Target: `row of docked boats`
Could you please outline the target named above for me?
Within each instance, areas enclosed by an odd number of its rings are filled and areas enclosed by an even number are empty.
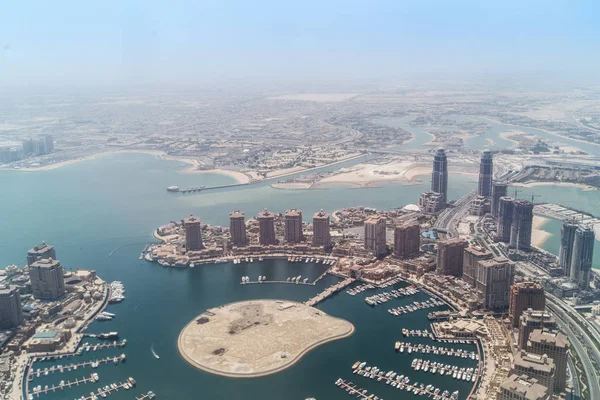
[[[405,314],[414,312],[419,310],[441,306],[445,305],[444,302],[437,299],[432,298],[428,300],[423,302],[418,302],[416,301],[406,306],[402,306],[386,310],[391,314],[395,316],[399,316]]]
[[[404,353],[405,351],[409,354],[414,353],[412,352],[426,354],[443,355],[454,356],[464,358],[469,358],[473,360],[479,360],[479,354],[473,351],[468,351],[464,349],[457,349],[441,347],[419,344],[414,344],[397,341],[395,344],[395,349],[397,352]]]
[[[450,393],[448,390],[442,391],[430,384],[426,385],[418,382],[412,383],[411,382],[409,377],[399,374],[392,370],[386,372],[381,370],[376,366],[367,366],[365,362],[357,361],[352,367],[353,373],[363,377],[376,380],[379,382],[385,381],[385,383],[395,388],[409,392],[411,392],[416,395],[425,395],[436,400],[454,400],[458,398],[459,392],[457,391]]]
[[[347,289],[346,293],[352,296],[354,296],[366,290],[375,288],[376,287],[372,284],[368,283],[369,284],[361,284],[353,288]]]
[[[288,262],[300,262],[304,261],[306,263],[321,263],[325,265],[332,265],[337,261],[333,258],[322,258],[324,259],[311,257],[290,256],[290,257],[287,258]]]
[[[375,306],[383,304],[393,299],[403,298],[409,296],[413,295],[419,292],[417,288],[411,285],[411,286],[406,287],[398,289],[394,289],[389,292],[385,292],[373,295],[365,298],[365,302],[371,306]]]
[[[428,337],[431,339],[435,339],[433,334],[431,333],[427,330],[409,330],[403,327],[402,332],[403,336],[408,337]]]
[[[110,294],[109,303],[119,303],[125,300],[125,289],[123,283],[119,281],[115,281],[110,284],[111,291]]]
[[[252,263],[254,262],[254,258],[252,257],[247,257],[243,258],[233,259],[233,263],[236,264],[241,264],[243,260],[244,261],[247,263]],[[258,259],[259,262],[262,262],[264,258],[260,257]]]
[[[109,321],[113,319],[116,315],[114,313],[106,312],[101,312],[96,318],[96,320],[101,321]]]
[[[335,385],[344,390],[351,396],[357,395],[355,397],[372,400],[379,400],[380,398],[373,394],[369,394],[367,390],[359,387],[355,384],[351,382],[347,382],[341,378],[339,378],[335,381]]]
[[[466,368],[464,367],[460,368],[456,366],[448,365],[437,362],[433,362],[428,360],[414,359],[411,364],[411,367],[416,371],[430,372],[433,374],[439,373],[439,375],[446,375],[450,376],[454,379],[470,382],[475,382],[477,378],[477,373],[474,368]]]

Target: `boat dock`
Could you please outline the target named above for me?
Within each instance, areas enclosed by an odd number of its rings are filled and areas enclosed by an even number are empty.
[[[336,386],[340,387],[341,389],[345,389],[348,394],[352,396],[356,395],[357,398],[370,399],[374,398],[373,394],[369,395],[366,389],[362,389],[357,386],[351,382],[349,383],[340,378],[335,382]]]
[[[314,306],[334,294],[348,286],[356,280],[352,278],[347,278],[342,281],[335,284],[327,288],[316,296],[308,300],[303,304],[310,306]]]
[[[413,344],[406,342],[401,342],[399,341],[395,343],[395,351],[397,352],[404,353],[405,351],[409,354],[414,353],[442,355],[452,356],[464,358],[470,358],[474,360],[479,360],[479,356],[477,352],[464,350],[465,349],[458,349],[434,346],[419,344]]]
[[[152,399],[156,396],[155,395],[152,391],[150,391],[145,394],[143,394],[139,397],[135,397],[136,400],[141,400]]]
[[[118,357],[108,357],[101,359],[70,364],[64,366],[60,365],[42,369],[38,368],[37,370],[30,369],[28,377],[32,379],[35,377],[40,377],[40,375],[47,375],[58,371],[62,373],[66,370],[68,373],[72,370],[77,370],[77,368],[82,367],[91,366],[95,368],[101,364],[106,363],[112,362],[116,364],[125,361],[125,356],[124,354]]]
[[[426,330],[409,330],[405,328],[402,331],[403,336],[408,337],[428,337],[435,340],[433,333],[431,333],[425,329]]]
[[[67,381],[62,384],[49,386],[47,385],[43,388],[39,387],[39,386],[30,393],[39,397],[40,394],[44,394],[50,392],[56,392],[56,390],[62,390],[65,388],[69,388],[73,386],[79,386],[80,384],[84,384],[96,382],[96,380],[94,377],[94,373],[88,377],[85,377],[81,379],[75,379],[75,381]]]
[[[93,345],[89,344],[84,344],[81,349],[87,352],[92,351],[98,351],[104,349],[120,347],[125,347],[127,342],[125,338],[124,340],[120,342],[116,341],[109,343],[97,344]]]
[[[119,389],[125,389],[125,390],[129,389],[135,385],[135,380],[132,378],[127,378],[129,379],[125,382],[114,383],[103,387],[98,389],[96,393],[85,397],[78,398],[77,400],[97,400],[101,397],[106,397],[106,396],[119,391]],[[146,398],[152,398],[151,396]]]
[[[476,383],[475,382],[479,373],[480,366],[467,368],[468,367],[461,367],[434,362],[429,360],[413,359],[411,366],[415,371],[420,371],[425,373],[429,372],[433,374],[439,373],[439,375],[445,375],[452,376],[453,379]]]
[[[270,283],[279,284],[288,284],[313,286],[316,284],[313,282],[302,282],[300,281],[298,282],[294,280],[286,281],[269,281],[265,280],[263,281],[251,281],[241,282],[240,284],[244,285],[247,284],[266,284]]]

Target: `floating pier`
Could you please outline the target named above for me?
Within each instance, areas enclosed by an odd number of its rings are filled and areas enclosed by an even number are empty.
[[[75,381],[68,381],[62,384],[49,386],[47,385],[43,388],[35,388],[29,395],[36,395],[39,397],[40,394],[44,394],[50,392],[55,392],[58,390],[62,390],[66,388],[69,388],[73,386],[79,386],[80,384],[84,384],[96,382],[98,380],[93,376],[98,374],[93,374],[88,377],[85,377],[81,379],[75,379]]]
[[[123,353],[121,356],[115,357],[108,357],[101,359],[76,363],[69,364],[64,366],[61,365],[57,366],[49,367],[42,369],[39,368],[35,371],[31,368],[28,375],[29,379],[33,379],[35,377],[40,377],[40,375],[47,375],[58,371],[62,373],[66,370],[68,373],[72,370],[77,370],[77,368],[91,366],[95,369],[94,365],[99,366],[100,364],[112,362],[116,364],[120,362],[124,362],[126,357]]]
[[[145,394],[143,394],[139,397],[134,398],[137,400],[142,400],[151,399],[155,398],[155,394],[151,391],[150,391]]]
[[[419,344],[413,344],[399,341],[395,343],[395,351],[397,352],[404,353],[405,351],[409,354],[414,352],[424,354],[444,355],[465,358],[469,358],[473,360],[479,360],[479,355],[477,352],[464,350],[465,349],[458,349],[441,347]]]

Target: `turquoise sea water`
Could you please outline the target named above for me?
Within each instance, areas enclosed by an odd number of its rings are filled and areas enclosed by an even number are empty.
[[[177,336],[186,323],[209,307],[252,298],[279,298],[304,301],[338,279],[327,276],[314,287],[283,285],[239,285],[241,276],[247,275],[254,279],[260,274],[272,278],[300,275],[314,279],[323,271],[321,264],[290,264],[285,261],[272,261],[247,265],[213,264],[185,270],[165,269],[138,259],[139,253],[157,226],[192,213],[209,223],[227,225],[230,210],[241,208],[250,217],[266,206],[276,212],[299,206],[308,216],[322,208],[330,212],[346,206],[361,205],[385,209],[416,202],[419,194],[427,188],[429,180],[413,185],[390,184],[370,189],[354,189],[338,186],[315,190],[276,190],[265,184],[189,195],[167,193],[164,187],[175,184],[183,186],[232,184],[232,179],[218,175],[185,174],[178,172],[185,165],[143,154],[120,154],[88,161],[45,172],[0,172],[0,185],[8,195],[0,197],[3,228],[0,232],[0,265],[24,262],[26,250],[43,239],[56,246],[58,257],[67,269],[94,269],[107,281],[119,280],[125,284],[127,300],[108,308],[118,316],[113,321],[92,323],[91,332],[117,331],[129,341],[125,349],[106,350],[73,359],[78,360],[126,354],[127,362],[119,366],[103,365],[96,370],[101,382],[45,395],[48,400],[80,398],[101,386],[133,376],[138,382],[137,389],[111,394],[110,399],[129,399],[151,389],[161,398],[198,399],[302,399],[312,396],[318,399],[343,399],[348,395],[332,383],[339,377],[349,379],[381,397],[393,398],[398,392],[386,385],[352,375],[349,367],[358,359],[410,376],[413,380],[468,394],[471,385],[444,377],[411,371],[410,363],[414,357],[393,352],[394,341],[402,339],[401,328],[422,329],[428,328],[425,309],[403,317],[392,317],[384,306],[373,309],[364,302],[367,292],[355,297],[342,293],[318,305],[326,312],[353,322],[357,331],[351,338],[327,344],[310,353],[292,368],[268,377],[252,379],[233,379],[215,376],[196,370],[181,359],[176,348]],[[80,369],[69,373],[52,375],[34,380],[32,384],[43,386],[89,375],[91,369]],[[451,176],[450,198],[458,198],[476,185],[472,177]],[[462,366],[474,366],[476,362],[450,357],[424,355],[420,357]],[[396,306],[427,299],[427,295],[421,293],[414,297],[387,303]],[[413,338],[410,342],[429,343],[426,339]],[[151,346],[161,358],[153,358]],[[64,359],[53,364],[68,364]],[[402,398],[414,397],[403,392]]]
[[[185,270],[165,269],[138,259],[139,253],[157,226],[192,213],[209,223],[227,225],[229,211],[240,208],[249,216],[266,207],[278,212],[293,207],[302,208],[307,216],[322,208],[330,212],[346,206],[361,205],[384,209],[416,202],[419,194],[429,186],[428,179],[414,185],[389,184],[370,189],[354,189],[338,186],[315,190],[276,190],[265,184],[189,195],[167,193],[164,187],[175,184],[182,186],[232,184],[232,179],[218,175],[196,175],[177,172],[185,165],[142,154],[121,154],[84,162],[45,172],[0,172],[2,223],[0,234],[0,265],[23,262],[28,247],[43,240],[56,246],[58,257],[67,269],[82,268],[95,270],[107,281],[119,280],[125,283],[127,300],[107,310],[118,315],[113,321],[92,323],[91,332],[117,331],[129,342],[125,349],[103,351],[74,360],[127,354],[127,363],[118,366],[104,365],[96,370],[100,377],[100,384],[83,386],[43,396],[50,400],[80,397],[99,387],[132,376],[138,381],[137,389],[111,394],[110,399],[128,399],[152,389],[160,399],[303,399],[311,396],[320,399],[344,399],[348,395],[332,383],[339,377],[350,380],[383,398],[418,398],[383,384],[351,374],[350,367],[357,359],[407,375],[413,380],[451,390],[460,390],[463,399],[471,387],[446,377],[411,371],[410,362],[416,357],[464,366],[476,366],[474,361],[442,356],[397,354],[393,350],[395,340],[429,344],[429,339],[402,339],[401,328],[424,329],[428,327],[425,309],[399,318],[388,315],[386,306],[371,308],[363,301],[372,291],[354,297],[341,293],[320,304],[319,308],[332,315],[347,319],[356,325],[356,333],[348,339],[327,344],[310,353],[290,369],[268,377],[252,379],[233,379],[215,376],[196,370],[181,359],[176,348],[177,336],[186,323],[209,307],[252,298],[279,298],[303,301],[338,280],[328,276],[314,287],[283,285],[238,285],[242,276],[247,275],[254,279],[260,274],[272,278],[299,275],[313,279],[324,270],[321,264],[290,264],[285,261],[271,261],[246,265],[213,264]],[[451,176],[449,197],[455,199],[477,186],[473,177]],[[42,377],[32,383],[43,385],[89,375],[91,369]],[[413,297],[388,303],[397,306],[427,299],[427,295],[421,293]],[[153,358],[151,346],[161,358]]]

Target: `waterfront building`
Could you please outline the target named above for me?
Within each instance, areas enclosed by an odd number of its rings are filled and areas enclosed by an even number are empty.
[[[266,209],[265,209],[258,214],[257,219],[259,222],[259,244],[264,246],[273,245],[277,243],[274,224],[275,215]]]
[[[526,349],[529,336],[535,329],[557,329],[557,324],[555,318],[549,313],[542,310],[534,310],[530,309],[523,311],[519,319],[518,349]]]
[[[510,237],[510,246],[519,250],[529,250],[531,246],[532,223],[533,219],[533,205],[530,201],[524,200],[514,200],[513,205],[513,213]]]
[[[183,220],[183,224],[185,231],[185,235],[186,251],[198,251],[203,249],[203,246],[201,232],[201,224],[200,219],[192,215],[189,216],[189,217]]]
[[[568,338],[560,332],[555,330],[535,329],[530,335],[527,344],[527,351],[533,353],[540,355],[546,355],[551,358],[554,362],[556,370],[553,390],[557,393],[564,392],[566,384],[566,373],[569,344]]]
[[[497,400],[550,400],[550,390],[537,382],[537,380],[526,375],[522,375],[512,374],[500,384],[500,390],[497,397]]]
[[[372,217],[364,222],[364,248],[372,252],[377,257],[381,257],[387,255],[386,232],[386,219],[382,217]]]
[[[446,205],[444,200],[442,194],[431,191],[427,191],[422,193],[419,199],[419,205],[425,213],[434,214],[442,210]]]
[[[492,217],[496,218],[498,217],[499,203],[501,197],[507,197],[507,189],[508,187],[506,183],[498,182],[493,182],[492,187],[491,210]]]
[[[462,276],[463,272],[464,250],[467,246],[468,242],[464,240],[456,238],[443,240],[438,241],[436,274],[441,275],[449,275],[457,277]]]
[[[524,311],[529,309],[534,310],[545,310],[545,291],[543,287],[539,282],[528,281],[526,282],[517,282],[512,285],[510,294],[509,317],[514,328],[518,328],[521,315]]]
[[[299,243],[303,241],[302,218],[302,211],[297,209],[291,209],[287,210],[284,216],[284,238],[287,243]]]
[[[575,240],[575,235],[578,225],[577,221],[573,219],[566,219],[563,223],[561,230],[561,241],[559,255],[559,266],[562,270],[564,275],[568,277],[570,276],[570,271],[574,240]]]
[[[491,150],[485,150],[481,156],[480,165],[479,179],[478,184],[478,195],[484,197],[490,197],[492,194],[493,163],[493,156]]]
[[[590,278],[595,240],[595,234],[591,225],[581,225],[576,229],[572,252],[570,267],[570,279],[577,284],[580,289],[588,289],[590,284]]]
[[[35,246],[27,252],[27,263],[29,267],[30,265],[36,261],[43,259],[56,259],[56,252],[54,247],[43,242],[40,244]]]
[[[54,143],[52,135],[47,134],[43,136],[44,144],[44,150],[45,154],[48,154],[53,152],[54,150]]]
[[[515,266],[513,262],[503,257],[487,260],[483,260],[478,263],[476,274],[476,286],[483,308],[491,310],[501,310],[505,309],[509,306],[510,288],[513,283]]]
[[[463,266],[463,273],[462,278],[465,282],[470,284],[471,286],[475,286],[475,282],[477,266],[479,261],[488,260],[493,258],[493,253],[486,249],[478,247],[471,246],[464,249]]]
[[[236,210],[230,213],[230,226],[231,244],[238,247],[247,245],[247,235],[246,230],[245,217],[244,213],[238,210]]]
[[[59,260],[49,259],[41,259],[33,263],[29,268],[30,281],[33,295],[36,299],[54,300],[62,296],[65,292],[65,285],[63,273],[63,269]]]
[[[432,184],[431,189],[433,192],[441,194],[441,201],[444,206],[447,202],[448,173],[447,157],[444,149],[440,148],[441,149],[437,149],[434,159],[432,177]]]
[[[554,361],[546,355],[541,355],[524,351],[518,351],[515,356],[512,373],[519,375],[526,375],[537,380],[538,383],[549,389],[553,390],[555,377],[555,368]]]
[[[420,249],[420,227],[418,223],[409,223],[398,226],[396,226],[394,232],[394,256],[401,258],[405,258],[419,253]]]
[[[316,246],[323,246],[327,247],[331,244],[330,231],[330,219],[329,214],[321,210],[313,215],[313,239],[312,243]]]
[[[513,203],[514,199],[510,197],[504,196],[500,197],[498,206],[497,229],[497,237],[499,241],[504,242],[510,242],[511,229],[513,214]]]
[[[0,329],[11,329],[20,325],[24,320],[19,290],[15,287],[0,287]]]

